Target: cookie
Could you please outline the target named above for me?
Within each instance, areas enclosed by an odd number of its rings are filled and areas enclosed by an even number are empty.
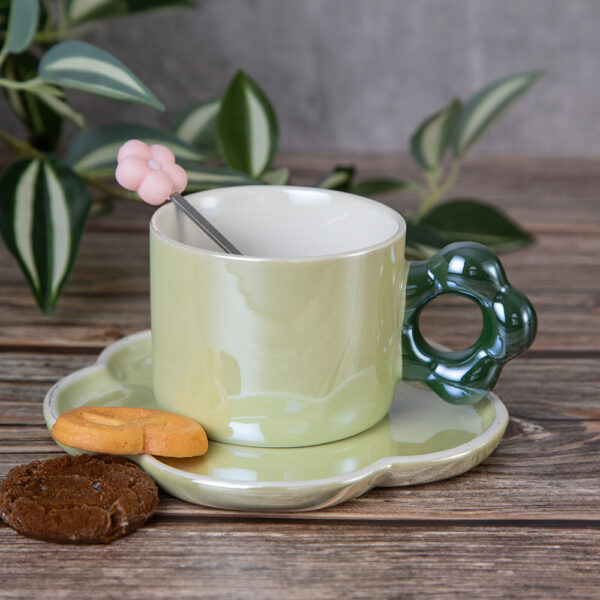
[[[0,483],[0,517],[10,526],[25,536],[52,542],[90,544],[107,543],[135,531],[149,519],[158,505],[158,490],[154,481],[140,468],[122,457],[94,455],[83,455],[75,457],[66,455],[61,457],[44,461],[36,461],[13,468]]]
[[[89,407],[76,408],[66,411],[58,417],[51,431],[52,437],[61,444],[91,452],[122,455],[147,453],[154,455],[174,457],[190,457],[205,454],[208,446],[207,436],[201,425],[188,417],[161,410],[130,407]]]

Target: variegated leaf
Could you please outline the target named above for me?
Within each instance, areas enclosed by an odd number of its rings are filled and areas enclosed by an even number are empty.
[[[225,167],[219,167],[211,168],[190,164],[185,164],[186,171],[188,175],[188,184],[186,190],[187,193],[215,188],[246,185],[253,185],[260,184],[260,182],[250,177],[244,173]]]
[[[8,248],[18,261],[40,308],[47,314],[52,311],[74,263],[85,223],[91,204],[91,196],[85,184],[69,166],[57,160],[23,159],[9,166],[0,178],[0,231]]]
[[[353,166],[337,166],[317,183],[317,187],[341,191],[349,191],[352,189],[355,170]]]
[[[70,120],[78,127],[81,129],[85,126],[85,119],[81,113],[79,113],[72,109],[64,99],[51,93],[44,93],[42,87],[36,94],[40,101],[47,105],[54,113]]]
[[[145,126],[132,124],[113,124],[88,128],[77,136],[73,141],[68,151],[66,160],[71,167],[78,172],[99,177],[104,176],[112,176],[115,170],[117,153],[121,145],[130,139],[139,139],[148,144],[163,144],[172,150],[179,164],[187,169],[189,161],[195,165],[206,160],[209,155],[187,144],[171,133]]]
[[[244,71],[239,71],[229,85],[222,100],[217,122],[217,135],[219,148],[228,166],[258,178],[268,169],[277,150],[278,138],[278,127],[275,113],[267,97],[257,84]]]
[[[289,182],[290,173],[288,168],[281,168],[269,171],[268,171],[263,175],[262,180],[266,183],[272,185],[285,185]]]
[[[454,153],[458,157],[462,156],[507,109],[511,104],[529,89],[532,84],[538,80],[541,75],[541,72],[528,72],[512,75],[494,82],[484,88],[472,96],[464,105],[460,122],[453,140]]]
[[[8,21],[4,46],[2,51],[9,53],[19,53],[25,50],[30,44],[34,37],[37,26],[39,15],[39,5],[38,0],[12,0],[9,11]]]
[[[121,15],[143,12],[162,8],[181,7],[189,7],[194,6],[193,0],[67,0],[66,7],[66,14],[70,22],[82,22],[113,17]]]
[[[220,99],[212,99],[195,104],[186,110],[178,119],[173,129],[175,134],[184,141],[197,148],[214,153],[217,153],[217,138],[216,130],[217,118],[220,108],[221,103]]]
[[[11,109],[28,130],[30,134],[29,142],[38,149],[45,151],[54,151],[59,141],[62,128],[62,119],[57,112],[48,107],[42,100],[38,92],[32,93],[28,91],[4,88],[3,92]],[[10,55],[2,66],[1,72],[3,76],[16,81],[24,81],[33,77],[37,74],[38,59],[30,52],[23,52],[17,55]],[[56,92],[60,92],[59,88],[54,88]]]
[[[120,61],[107,52],[85,42],[77,41],[64,41],[54,46],[45,53],[40,62],[38,77],[46,82],[103,96],[121,101],[145,105],[164,111],[164,106],[145,85]]]
[[[431,172],[438,168],[453,137],[460,118],[462,107],[460,100],[455,99],[445,108],[426,119],[418,128],[411,138],[410,145],[411,153],[416,162],[424,169]]]

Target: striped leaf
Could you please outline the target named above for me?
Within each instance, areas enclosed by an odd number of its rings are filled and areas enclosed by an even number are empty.
[[[220,152],[230,167],[257,178],[261,176],[269,167],[276,152],[278,140],[278,127],[275,113],[265,94],[253,80],[243,71],[239,71],[229,85],[222,100],[217,122],[217,135]]]
[[[196,164],[207,159],[208,155],[188,145],[172,133],[159,130],[146,126],[131,124],[113,124],[88,128],[77,136],[73,141],[67,153],[66,161],[77,172],[100,177],[113,175],[116,167],[116,159],[118,151],[121,145],[130,139],[139,139],[149,144],[162,144],[171,149],[175,155],[178,163],[187,168],[186,161]]]
[[[46,151],[51,151],[55,150],[59,140],[62,128],[62,118],[42,101],[38,94],[33,94],[27,91],[4,88],[3,91],[10,107],[14,113],[25,126],[30,133],[29,142],[38,149]],[[2,67],[2,76],[13,80],[22,81],[29,79],[37,73],[38,60],[31,52],[24,52],[20,54],[9,56]]]
[[[164,106],[153,94],[124,64],[107,52],[85,42],[77,41],[65,41],[54,46],[41,58],[38,76],[46,82],[103,96],[125,102],[135,103],[152,107],[164,111]]]
[[[39,15],[39,5],[38,0],[12,0],[10,7],[8,19],[7,28],[3,52],[19,53],[25,50],[30,44],[34,37],[37,26]]]
[[[66,14],[70,22],[82,22],[107,18],[122,15],[149,11],[157,9],[175,7],[191,7],[195,5],[192,0],[67,0],[66,7]]]
[[[177,120],[174,127],[174,132],[179,138],[193,146],[212,153],[217,153],[217,136],[216,132],[217,118],[221,103],[220,99],[212,99],[195,104],[186,110]]]
[[[454,155],[461,157],[506,110],[511,104],[529,89],[532,84],[538,80],[541,75],[541,72],[527,72],[506,77],[490,84],[472,96],[464,105],[460,122],[453,140]]]
[[[431,172],[438,168],[453,137],[460,119],[462,107],[460,100],[455,99],[445,108],[426,119],[418,128],[411,138],[410,145],[411,153],[416,162],[424,169]]]
[[[341,191],[349,191],[352,189],[355,170],[353,166],[337,166],[317,183],[317,187]]]
[[[285,185],[289,182],[290,172],[288,168],[280,168],[275,170],[267,171],[262,177],[262,181],[268,184],[273,185]]]
[[[6,169],[0,178],[0,231],[7,247],[17,260],[31,288],[39,306],[46,314],[52,312],[64,284],[72,268],[91,203],[91,196],[83,181],[65,164],[57,160],[22,159]]]
[[[198,191],[223,187],[260,184],[261,182],[254,179],[245,174],[227,167],[220,167],[210,168],[192,164],[184,163],[184,167],[188,175],[188,185],[186,189],[187,193]]]

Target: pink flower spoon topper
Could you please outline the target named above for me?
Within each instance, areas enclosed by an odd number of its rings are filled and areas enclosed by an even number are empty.
[[[156,144],[150,146],[139,140],[132,139],[123,144],[119,150],[117,157],[117,167],[115,173],[116,180],[124,189],[137,192],[143,201],[152,205],[159,205],[170,199],[218,245],[227,253],[241,255],[240,251],[186,200],[181,194],[187,185],[188,179],[187,173],[183,168],[176,164],[174,154],[164,146]]]
[[[150,146],[139,140],[132,139],[123,144],[119,150],[117,158],[118,163],[115,174],[117,182],[124,188],[131,191],[137,191],[142,200],[152,205],[159,205],[166,201],[173,192],[181,193],[185,189],[188,179],[186,171],[175,163],[174,153],[163,145],[155,144]]]

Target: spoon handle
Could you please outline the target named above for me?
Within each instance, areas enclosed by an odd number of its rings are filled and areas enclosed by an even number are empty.
[[[176,192],[170,195],[170,199],[193,221],[222,249],[229,254],[241,255],[242,253],[226,238],[181,195]]]

